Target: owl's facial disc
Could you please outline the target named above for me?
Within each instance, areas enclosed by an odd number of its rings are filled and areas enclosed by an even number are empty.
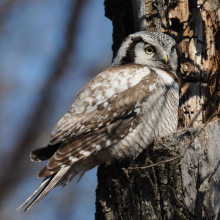
[[[172,49],[167,47],[160,47],[162,46],[156,43],[158,42],[151,42],[149,39],[148,42],[143,42],[145,41],[139,42],[137,43],[134,48],[134,53],[128,55],[132,56],[133,54],[133,59],[135,64],[147,65],[149,66],[160,67],[164,67],[164,65],[168,67],[172,68],[172,70],[176,70],[177,62],[175,62],[177,56],[175,56],[176,52],[176,49]]]
[[[138,64],[151,66],[169,69],[174,71],[178,70],[177,69],[178,58],[176,48],[176,43],[173,38],[163,33],[159,32],[138,32],[128,36],[123,42],[113,62],[112,66],[124,65],[129,64]]]

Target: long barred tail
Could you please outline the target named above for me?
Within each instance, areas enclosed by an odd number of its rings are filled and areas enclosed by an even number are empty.
[[[99,162],[96,158],[95,156],[92,156],[86,160],[82,160],[78,162],[73,166],[71,165],[67,165],[66,167],[62,167],[59,171],[53,174],[46,177],[36,190],[33,193],[17,210],[17,211],[22,209],[26,206],[24,210],[24,212],[28,210],[46,196],[53,187],[58,186],[64,186],[68,184],[77,174],[78,176],[78,181],[79,181],[86,171],[87,171],[93,168],[99,164]]]
[[[25,207],[27,205],[28,205],[24,210],[24,212],[28,210],[34,205],[37,203],[47,195],[52,188],[56,186],[68,170],[70,168],[69,166],[64,168],[63,168],[58,172],[50,176],[46,177],[36,190],[33,193],[17,210],[18,211],[19,211]],[[38,194],[34,199],[34,197],[38,192]],[[29,205],[27,204],[30,203]]]

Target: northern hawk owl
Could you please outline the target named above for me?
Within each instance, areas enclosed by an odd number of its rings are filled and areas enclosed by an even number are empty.
[[[176,130],[177,126],[179,95],[179,86],[176,72],[177,68],[177,58],[176,43],[173,38],[163,33],[157,32],[138,32],[128,36],[122,43],[114,60],[111,68],[107,69],[102,72],[89,82],[79,94],[70,109],[55,126],[52,131],[49,143],[46,147],[33,150],[30,155],[32,161],[36,161],[49,160],[47,165],[39,171],[38,177],[45,178],[42,183],[21,207],[30,203],[25,210],[29,209],[46,195],[54,187],[58,185],[66,185],[78,174],[80,179],[85,172],[102,163],[111,164],[115,161],[125,158],[135,158],[152,142],[155,137],[166,135]],[[34,197],[39,192],[35,199]]]

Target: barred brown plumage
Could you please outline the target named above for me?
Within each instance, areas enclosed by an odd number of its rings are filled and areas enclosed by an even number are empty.
[[[177,124],[179,93],[178,79],[176,74],[177,64],[177,55],[175,45],[175,41],[167,35],[157,32],[138,32],[127,37],[122,44],[113,62],[113,66],[95,77],[79,94],[67,114],[64,115],[54,128],[51,134],[51,138],[47,147],[34,150],[31,154],[32,161],[37,161],[49,159],[48,164],[38,172],[38,177],[47,177],[40,186],[26,201],[21,207],[26,206],[42,187],[41,191],[25,210],[27,210],[40,200],[56,185],[66,185],[74,177],[79,173],[79,179],[88,170],[102,163],[110,164],[117,160],[124,158],[135,158],[151,143],[155,137],[166,135],[176,130]],[[151,49],[147,50],[150,45]]]

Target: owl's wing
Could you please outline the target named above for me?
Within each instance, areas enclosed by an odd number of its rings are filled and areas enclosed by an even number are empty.
[[[141,104],[153,91],[156,86],[156,75],[152,72],[150,72],[149,68],[145,66],[132,64],[123,66],[113,67],[106,70],[93,79],[90,83],[86,85],[84,89],[80,93],[68,113],[64,115],[54,128],[52,132],[49,144],[52,145],[62,142],[69,139],[76,138],[87,133],[98,130],[111,124],[123,117],[123,118],[132,113],[136,109],[140,108]]]
[[[115,79],[111,77],[108,83],[110,87],[104,89],[102,85],[103,81],[100,84],[100,88],[96,87],[92,84],[88,85],[84,89],[79,95],[75,103],[80,102],[88,107],[83,110],[83,113],[77,114],[73,111],[79,111],[75,106],[69,111],[68,116],[64,116],[55,128],[55,131],[51,138],[52,146],[51,145],[47,148],[55,148],[55,150],[46,167],[45,167],[39,172],[38,177],[45,177],[59,171],[63,167],[72,165],[78,161],[90,156],[116,142],[124,137],[138,125],[142,111],[142,105],[143,101],[147,100],[152,93],[154,93],[157,86],[156,76],[154,72],[150,72],[148,68],[138,65],[130,65],[123,68],[123,72]],[[97,96],[101,93],[103,98],[95,101],[96,104],[86,105],[87,101],[83,100],[81,97],[85,96],[85,92],[89,86],[90,92],[88,97],[90,98],[93,93],[98,94]],[[120,72],[121,67],[115,67],[109,70],[112,75]],[[39,152],[34,151],[31,155],[32,160],[36,161],[36,158],[39,158]],[[130,77],[123,83],[126,71],[128,71]],[[99,104],[96,103],[101,99],[103,101]],[[120,81],[112,83],[113,79]],[[110,89],[115,92],[109,92]],[[56,144],[61,141],[63,143]],[[112,73],[114,70],[117,73]],[[91,89],[92,86],[96,89]],[[96,77],[92,82],[96,80]]]

